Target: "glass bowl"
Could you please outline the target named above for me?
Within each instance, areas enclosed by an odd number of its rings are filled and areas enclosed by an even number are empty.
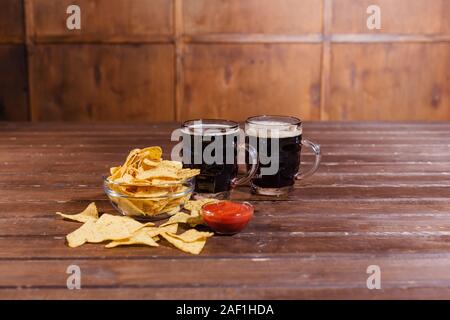
[[[186,202],[190,199],[195,187],[195,178],[191,178],[173,183],[160,184],[157,186],[139,185],[135,184],[117,183],[104,178],[104,190],[114,208],[124,215],[145,220],[159,220],[167,218],[181,210],[184,206]]]
[[[218,234],[230,235],[235,234],[244,230],[254,215],[254,207],[248,202],[220,201],[221,202],[207,203],[202,206],[200,213],[207,225]]]

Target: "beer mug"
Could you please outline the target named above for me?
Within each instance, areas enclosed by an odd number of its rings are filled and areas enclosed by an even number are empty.
[[[263,195],[278,196],[286,194],[291,190],[296,180],[304,179],[314,174],[320,166],[321,156],[320,146],[306,139],[302,139],[302,121],[294,117],[280,116],[257,116],[248,118],[245,124],[246,146],[256,148],[258,155],[258,167],[256,175],[251,180],[251,189],[253,193]],[[305,172],[300,172],[300,160],[302,145],[311,148],[315,155],[315,160],[312,168]]]
[[[240,131],[239,124],[235,122],[226,120],[199,119],[186,121],[181,128],[181,133],[183,140],[183,163],[184,167],[194,169],[200,169],[200,175],[196,177],[196,182],[194,198],[212,198],[225,199],[230,196],[230,191],[234,188],[241,185],[247,184],[257,171],[257,158],[256,151],[253,147],[245,145],[244,141],[239,145],[239,137]],[[238,178],[238,151],[245,148],[247,156],[251,161],[246,174],[242,177]]]

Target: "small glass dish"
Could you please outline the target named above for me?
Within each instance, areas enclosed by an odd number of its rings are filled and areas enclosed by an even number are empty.
[[[174,183],[160,184],[157,186],[139,185],[135,184],[117,183],[104,178],[104,191],[109,198],[113,207],[124,215],[143,220],[154,221],[168,218],[182,209],[187,201],[191,198],[195,185],[195,178],[190,178]]]
[[[219,201],[221,202],[207,203],[202,206],[200,213],[207,225],[218,234],[229,235],[238,233],[244,230],[254,215],[254,207],[248,202]]]

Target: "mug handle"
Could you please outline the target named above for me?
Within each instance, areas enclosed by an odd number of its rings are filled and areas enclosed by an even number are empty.
[[[304,173],[300,172],[295,176],[296,180],[302,180],[311,176],[318,170],[321,160],[321,150],[320,145],[314,143],[306,139],[302,139],[302,145],[308,147],[312,150],[315,155],[315,160],[314,164],[310,170]]]
[[[253,146],[245,144],[247,145],[241,145],[240,148],[243,148],[248,152],[251,165],[251,167],[243,177],[239,178],[234,178],[231,182],[232,189],[233,188],[243,185],[247,184],[253,177],[255,175],[258,168],[258,163],[257,152],[256,150]]]

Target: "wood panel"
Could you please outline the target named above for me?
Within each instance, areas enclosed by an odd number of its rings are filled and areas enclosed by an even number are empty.
[[[23,1],[19,0],[2,0],[1,4],[0,17],[0,43],[18,43],[23,42],[24,36]]]
[[[82,23],[80,31],[69,31],[66,27],[66,10],[69,5],[74,4],[73,0],[32,0],[34,24],[33,37],[38,41],[52,40],[57,41],[114,41],[123,42],[136,41],[145,42],[155,38],[163,40],[165,36],[173,35],[173,0],[167,0],[95,0],[80,0],[75,3],[81,8]]]
[[[332,49],[331,74],[331,93],[330,100],[326,106],[327,115],[330,119],[339,120],[357,119],[362,120],[378,119],[389,120],[437,120],[450,119],[450,43],[423,44],[391,44],[333,44]]]
[[[2,289],[2,295],[3,299],[35,299],[39,297],[43,299],[53,299],[57,300],[68,299],[101,299],[107,300],[116,299],[152,300],[157,299],[198,300],[212,299],[216,300],[235,299],[233,300],[253,298],[252,299],[272,300],[313,299],[321,300],[326,299],[336,300],[349,299],[395,299],[399,300],[412,299],[421,300],[425,298],[439,300],[450,299],[450,295],[447,286],[438,290],[431,287],[413,287],[391,288],[379,290],[368,290],[364,288],[354,288],[286,287],[278,287],[274,286],[266,287],[257,286],[253,287],[229,287],[225,289],[221,287],[186,287],[175,290],[171,288],[153,287],[142,288],[138,286],[132,286],[128,288],[116,287],[104,288],[100,287],[88,288],[81,290],[69,290],[65,287],[61,288],[37,287],[16,289]],[[323,309],[315,309],[317,315],[321,313],[325,316],[331,311]]]
[[[99,262],[80,259],[72,261],[57,260],[25,261],[21,262],[22,268],[17,268],[17,261],[0,261],[0,270],[10,275],[1,281],[2,289],[16,287],[33,287],[53,289],[64,288],[68,276],[63,271],[72,263],[78,265],[83,271],[83,290],[91,288],[104,287],[114,288],[119,284],[123,287],[151,287],[157,290],[171,287],[190,288],[193,296],[197,288],[213,287],[220,288],[254,288],[263,285],[269,287],[288,287],[295,282],[297,289],[318,288],[325,282],[336,287],[352,287],[363,293],[364,289],[367,275],[364,271],[370,263],[371,258],[367,255],[349,261],[336,259],[335,263],[327,264],[331,259],[321,256],[315,260],[305,257],[292,257],[288,263],[281,259],[271,258],[261,261],[251,258],[235,260],[217,258],[204,260],[200,259],[183,261],[184,270],[182,278],[171,272],[167,272],[164,277],[157,273],[147,270],[170,270],[174,268],[173,261],[166,259],[143,259],[129,263],[119,263],[107,260],[102,262],[102,271],[99,270]],[[431,255],[422,258],[417,255],[405,255],[399,258],[374,258],[383,270],[383,288],[389,291],[398,286],[409,288],[417,288],[428,283],[432,278],[443,284],[450,282],[449,272],[450,260],[448,256]],[[213,279],[211,274],[197,271],[206,268],[213,270],[221,270],[221,276]],[[227,298],[227,294],[222,292],[222,298]],[[266,277],[269,269],[272,276]],[[409,277],[413,277],[415,281],[411,283]],[[141,274],[147,275],[144,279]]]
[[[251,115],[268,113],[300,116],[305,119],[320,119],[320,56],[321,46],[312,44],[273,44],[269,45],[247,44],[245,45],[188,45],[184,54],[184,98],[181,119],[215,117],[242,120]]]
[[[295,0],[248,0],[244,1],[240,0],[183,0],[184,12],[184,29],[187,34],[204,33],[253,33],[276,34],[287,34],[320,33],[322,28],[322,0],[305,0],[301,1]]]
[[[443,34],[450,35],[450,1],[448,0],[376,0],[333,0],[333,7],[332,32],[337,33],[383,33],[406,34]],[[382,30],[367,30],[366,21],[368,17],[366,10],[370,5],[377,5],[381,7],[382,25]]]
[[[82,31],[66,30],[66,7],[74,2],[67,0],[3,0],[0,12],[0,44],[20,44],[26,42],[27,47],[1,47],[1,58],[0,118],[8,120],[26,120],[31,112],[34,120],[56,119],[75,120],[180,120],[193,117],[220,117],[241,120],[251,114],[272,113],[296,115],[304,119],[321,119],[450,120],[449,84],[450,0],[245,0],[82,0],[75,2],[82,8]],[[382,8],[382,30],[368,31],[366,25],[366,8],[374,3]],[[27,78],[33,94],[30,99],[31,111],[27,111]],[[95,82],[101,72],[113,73],[112,78],[103,76],[100,87]],[[47,46],[35,47],[41,45],[63,45],[51,48],[51,58],[46,57]],[[148,49],[150,44],[168,44],[162,49]],[[123,48],[111,46],[113,53],[106,50],[110,44],[124,44]],[[123,108],[123,102],[130,103],[131,109]],[[72,52],[73,48],[82,52],[80,56]],[[27,74],[27,57],[31,66]],[[70,49],[64,45],[69,43],[74,46]],[[150,101],[137,101],[150,97]]]
[[[33,120],[123,120],[146,121],[169,120],[173,119],[174,113],[173,97],[174,85],[174,69],[173,64],[174,54],[172,45],[63,45],[42,45],[36,46],[31,57],[31,92],[32,114]]]
[[[26,64],[26,58],[25,47],[22,45],[0,45],[0,120],[7,120],[24,121],[28,120],[28,106]]]

